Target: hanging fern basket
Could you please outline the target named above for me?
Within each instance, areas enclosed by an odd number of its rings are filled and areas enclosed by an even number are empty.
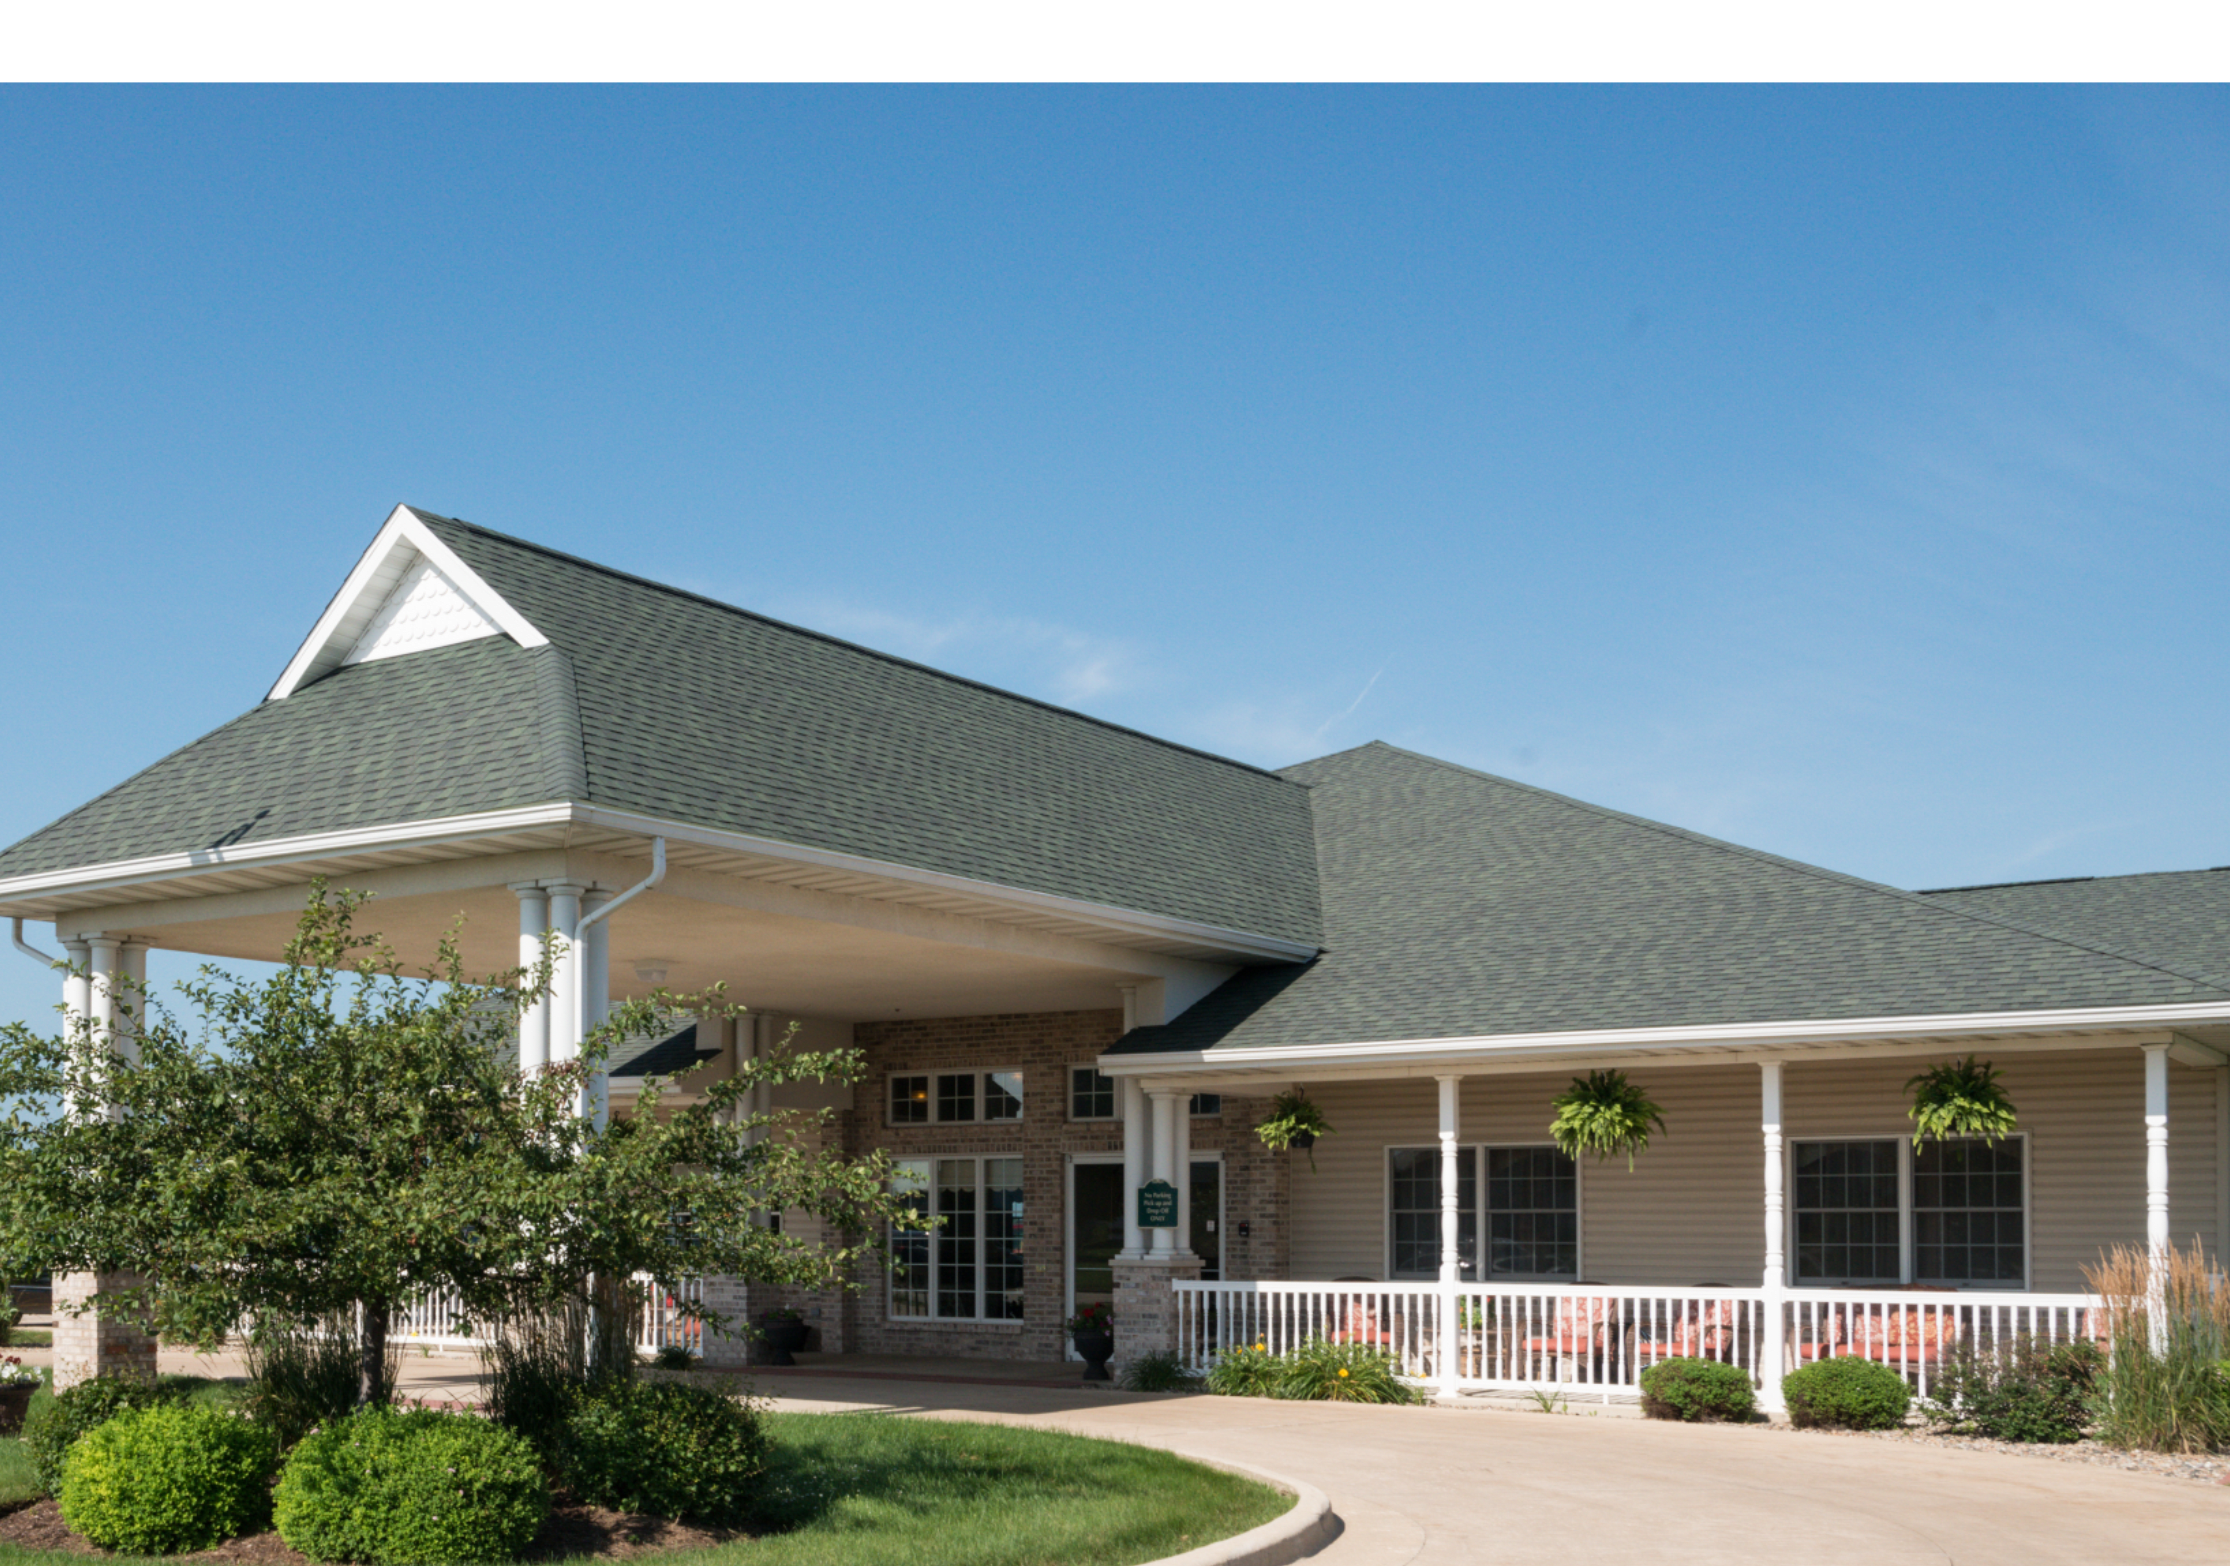
[[[1301,1090],[1291,1090],[1277,1096],[1272,1103],[1269,1115],[1255,1126],[1256,1135],[1271,1151],[1303,1150],[1308,1152],[1313,1171],[1313,1146],[1320,1136],[1332,1134],[1334,1129],[1324,1118],[1321,1108]]]
[[[1605,1161],[1623,1154],[1631,1172],[1636,1155],[1647,1150],[1652,1132],[1664,1132],[1665,1124],[1660,1107],[1621,1070],[1598,1070],[1572,1080],[1571,1087],[1551,1100],[1555,1114],[1549,1132],[1559,1150],[1575,1161],[1584,1154]]]
[[[1979,1063],[1971,1056],[1941,1064],[1915,1074],[1905,1085],[1912,1102],[1909,1116],[1915,1124],[1914,1145],[1917,1150],[1926,1139],[1976,1138],[1995,1143],[2017,1129],[2016,1110],[1991,1063]]]

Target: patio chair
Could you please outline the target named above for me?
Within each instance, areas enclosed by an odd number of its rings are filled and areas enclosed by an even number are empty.
[[[1360,1343],[1390,1349],[1395,1341],[1392,1334],[1382,1330],[1377,1303],[1372,1300],[1350,1300],[1346,1305],[1341,1326],[1329,1334],[1329,1341],[1336,1343]]]
[[[1592,1358],[1604,1348],[1608,1327],[1614,1311],[1613,1301],[1598,1297],[1565,1296],[1557,1300],[1552,1324],[1546,1334],[1526,1337],[1524,1342],[1530,1364],[1537,1367],[1551,1360]]]
[[[1724,1299],[1680,1303],[1668,1315],[1646,1311],[1632,1342],[1636,1365],[1645,1365],[1669,1358],[1682,1357],[1726,1359],[1734,1347],[1740,1322],[1740,1303]]]

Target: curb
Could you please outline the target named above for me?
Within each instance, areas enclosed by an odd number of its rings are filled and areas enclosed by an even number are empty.
[[[1145,1566],[1284,1566],[1317,1553],[1340,1535],[1341,1524],[1324,1492],[1312,1485],[1241,1464],[1166,1447],[1156,1448],[1207,1466],[1260,1481],[1293,1495],[1296,1502],[1286,1513],[1247,1532],[1149,1563]]]

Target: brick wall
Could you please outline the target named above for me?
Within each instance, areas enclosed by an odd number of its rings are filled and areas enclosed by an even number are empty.
[[[857,1292],[795,1300],[809,1311],[820,1309],[821,1347],[879,1353],[1046,1360],[1063,1357],[1066,1307],[1066,1160],[1074,1154],[1121,1154],[1121,1121],[1070,1121],[1069,1068],[1092,1061],[1120,1036],[1120,1012],[1109,1010],[860,1024],[854,1036],[870,1074],[855,1090],[854,1108],[841,1117],[846,1148],[854,1153],[879,1148],[894,1157],[1021,1156],[1024,1166],[1025,1317],[1018,1323],[890,1318],[887,1275],[878,1261],[861,1267]],[[1224,1277],[1282,1278],[1289,1253],[1289,1160],[1263,1149],[1251,1130],[1267,1100],[1225,1096],[1220,1116],[1192,1119],[1193,1154],[1222,1153],[1224,1168]],[[889,1075],[1013,1069],[1023,1072],[1024,1115],[1020,1122],[887,1125]]]

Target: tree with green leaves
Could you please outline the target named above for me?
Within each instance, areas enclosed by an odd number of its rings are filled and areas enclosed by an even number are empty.
[[[761,1284],[842,1284],[891,1223],[919,1222],[892,1192],[884,1155],[849,1157],[810,1132],[829,1112],[748,1112],[757,1084],[858,1077],[855,1053],[781,1051],[747,1062],[687,1104],[663,1104],[670,1082],[647,1081],[635,1114],[600,1131],[575,1113],[580,1091],[613,1043],[687,1009],[725,1006],[721,995],[658,997],[618,1007],[573,1061],[522,1075],[510,1049],[519,1012],[550,989],[552,961],[475,981],[465,977],[453,929],[424,976],[407,976],[391,948],[355,927],[364,896],[317,884],[277,973],[251,982],[210,966],[181,986],[194,1026],[141,990],[119,995],[137,1048],[113,1053],[80,1022],[53,1037],[16,1023],[0,1035],[0,1276],[45,1269],[138,1279],[97,1294],[91,1307],[138,1316],[169,1339],[209,1346],[255,1322],[361,1321],[362,1401],[380,1399],[390,1326],[414,1297],[454,1289],[475,1322],[493,1323],[620,1298],[613,1280],[721,1275]],[[754,1220],[768,1210],[801,1210],[820,1218],[838,1241],[813,1244]],[[714,1331],[733,1325],[716,1310],[693,1307]]]

